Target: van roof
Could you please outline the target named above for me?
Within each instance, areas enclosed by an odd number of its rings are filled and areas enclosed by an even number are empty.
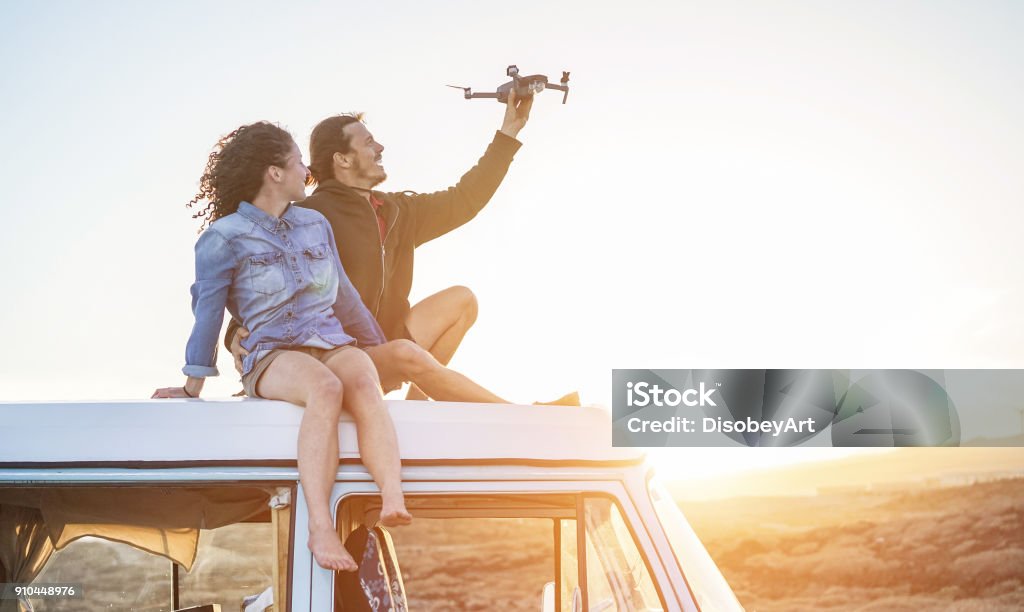
[[[295,465],[296,441],[303,410],[287,402],[238,398],[223,400],[169,400],[0,403],[0,467],[72,466],[157,467],[164,463],[179,465]],[[406,401],[386,401],[397,429],[403,464],[447,464],[632,464],[644,460],[640,449],[611,447],[611,415],[604,409],[589,407],[533,406]],[[343,413],[340,428],[342,462],[359,463],[355,427],[350,415]]]

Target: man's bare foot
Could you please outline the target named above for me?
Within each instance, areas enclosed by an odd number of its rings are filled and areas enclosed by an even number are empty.
[[[394,527],[411,524],[412,520],[412,516],[405,507],[404,498],[400,493],[395,499],[390,499],[386,495],[382,500],[382,506],[379,520],[380,524],[386,527]]]
[[[309,535],[308,546],[318,564],[323,568],[336,571],[356,571],[358,566],[343,546],[337,533],[331,526],[323,529],[310,529]]]
[[[578,392],[573,391],[555,400],[547,402],[534,402],[534,405],[568,406],[581,406],[580,399]]]

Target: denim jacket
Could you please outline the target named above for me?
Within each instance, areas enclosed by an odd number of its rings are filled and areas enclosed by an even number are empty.
[[[248,202],[241,202],[237,212],[219,219],[201,234],[196,244],[196,280],[190,289],[195,323],[186,347],[185,375],[195,377],[217,376],[216,351],[225,308],[251,332],[241,345],[250,352],[243,360],[243,375],[273,349],[295,347],[333,348],[357,341],[360,346],[369,347],[386,342],[381,329],[364,305],[341,265],[332,229],[324,217],[316,211],[290,205],[278,219]]]

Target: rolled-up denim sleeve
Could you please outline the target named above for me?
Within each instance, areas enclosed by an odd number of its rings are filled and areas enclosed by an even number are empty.
[[[338,292],[333,308],[335,315],[342,325],[345,332],[356,339],[360,347],[368,347],[380,345],[386,342],[384,334],[377,321],[365,306],[358,292],[345,272],[339,257],[333,232],[328,223],[327,227],[337,270],[339,275]]]
[[[223,321],[226,304],[236,265],[235,257],[228,242],[213,229],[209,228],[202,233],[195,247],[195,283],[191,286],[192,308],[195,320],[186,348],[185,365],[182,370],[185,375],[200,378],[220,375],[216,365],[218,338]]]

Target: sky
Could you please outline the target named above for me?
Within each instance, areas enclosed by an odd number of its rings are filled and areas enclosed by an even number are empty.
[[[0,130],[9,149],[0,170],[4,190],[0,253],[7,262],[0,315],[9,348],[0,355],[0,400],[147,398],[155,387],[178,384],[191,317],[188,296],[198,224],[186,208],[215,140],[243,123],[270,119],[290,130],[307,156],[309,131],[320,119],[343,111],[366,111],[369,128],[385,147],[386,190],[444,190],[475,163],[501,122],[503,108],[492,100],[466,101],[446,83],[493,90],[514,62],[524,74],[572,72],[567,105],[556,91],[539,95],[511,171],[490,204],[471,223],[417,250],[413,301],[452,285],[471,286],[480,303],[480,317],[450,365],[516,402],[549,399],[578,388],[585,402],[609,405],[611,368],[1024,368],[1024,296],[1021,285],[1024,155],[1024,6],[1014,2],[516,2],[283,3],[279,2],[97,2],[0,0]],[[207,382],[205,396],[226,396],[239,389],[227,355],[221,355],[222,377]]]

